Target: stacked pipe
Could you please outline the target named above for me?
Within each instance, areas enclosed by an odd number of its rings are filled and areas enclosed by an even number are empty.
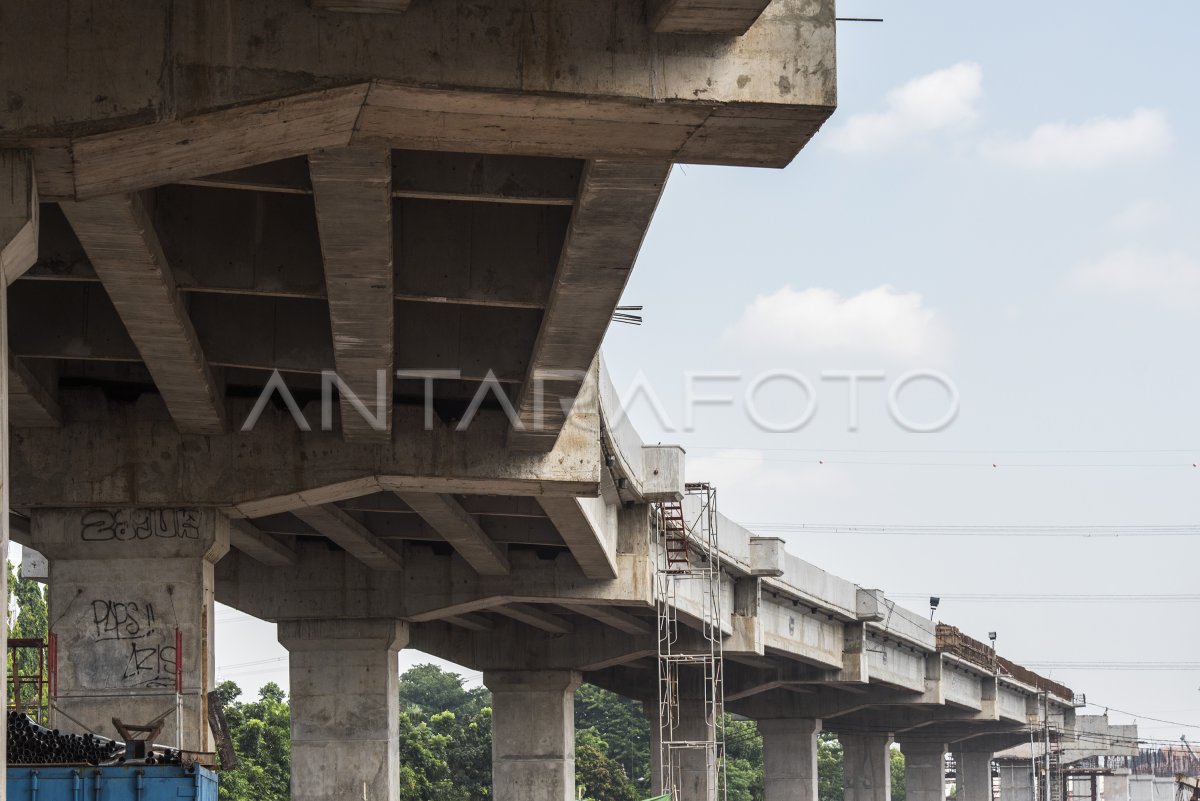
[[[100,764],[126,764],[125,747],[121,742],[90,734],[83,735],[63,734],[35,723],[27,714],[9,711],[7,725],[7,759],[9,765]],[[129,764],[164,765],[183,765],[182,755],[179,751],[161,746],[150,746],[144,759],[128,760]]]

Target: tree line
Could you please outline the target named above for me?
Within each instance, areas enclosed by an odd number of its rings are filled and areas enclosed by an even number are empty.
[[[491,697],[486,687],[468,687],[461,676],[428,663],[408,669],[399,679],[400,801],[488,801],[491,797]],[[640,801],[650,795],[650,730],[640,704],[585,683],[575,695],[576,751],[576,779],[581,798],[590,801]],[[219,801],[287,801],[290,797],[290,710],[286,694],[275,682],[264,685],[253,700],[243,700],[239,685],[227,680],[214,689],[224,708],[239,767],[220,772]],[[763,801],[763,742],[753,721],[729,719],[726,726],[727,801]],[[24,579],[8,564],[8,614],[10,637],[46,638],[47,612],[44,590],[38,582]],[[818,745],[819,801],[843,801],[842,747],[834,736],[822,733]],[[904,801],[903,756],[892,749],[892,801]]]

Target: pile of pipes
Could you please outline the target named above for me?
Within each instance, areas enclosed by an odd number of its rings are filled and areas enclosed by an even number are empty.
[[[7,726],[7,760],[9,765],[69,765],[73,764],[106,765],[132,763],[151,765],[181,765],[182,761],[180,752],[169,748],[138,743],[141,748],[133,749],[142,753],[135,758],[124,743],[91,734],[82,735],[64,734],[37,724],[27,714],[9,711]]]

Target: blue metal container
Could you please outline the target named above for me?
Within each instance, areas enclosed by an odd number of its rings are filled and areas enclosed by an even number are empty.
[[[182,801],[189,798],[198,801],[217,801],[217,778],[215,773],[200,766],[156,765],[118,765],[104,767],[82,766],[71,767],[57,766],[12,766],[7,769],[7,796],[10,801]]]

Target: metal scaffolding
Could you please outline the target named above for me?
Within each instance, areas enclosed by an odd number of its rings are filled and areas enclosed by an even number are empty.
[[[655,586],[656,590],[659,690],[658,717],[661,792],[676,801],[681,798],[683,784],[688,783],[688,793],[714,801],[724,801],[726,790],[725,771],[723,661],[720,562],[715,488],[706,483],[687,484],[685,500],[657,503],[654,528],[656,561]],[[690,718],[682,713],[681,700],[692,706]],[[703,710],[702,720],[694,715],[697,707]],[[687,622],[680,626],[681,607]]]

